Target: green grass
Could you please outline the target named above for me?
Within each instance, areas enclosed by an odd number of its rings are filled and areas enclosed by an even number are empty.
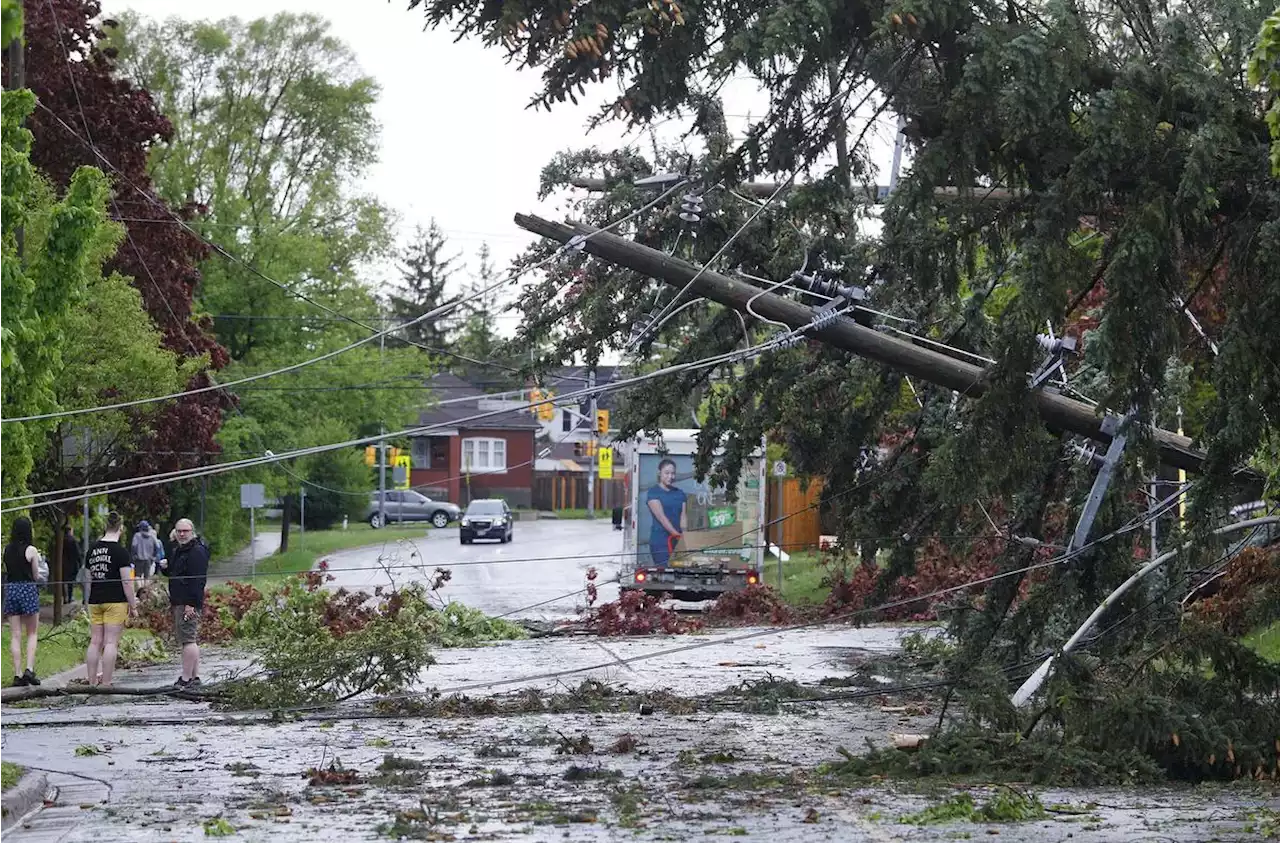
[[[815,605],[825,601],[830,591],[821,584],[825,571],[819,561],[819,553],[815,551],[799,551],[790,554],[788,560],[782,564],[783,577],[782,596],[786,602],[795,605]],[[764,583],[772,587],[776,587],[777,579],[777,558],[766,553],[763,577]]]
[[[6,791],[17,784],[21,777],[23,772],[23,768],[16,764],[11,762],[0,762],[0,789]]]
[[[354,524],[347,530],[335,529],[319,531],[307,531],[303,536],[291,529],[289,550],[282,554],[276,554],[258,561],[257,568],[259,575],[253,583],[264,590],[277,580],[311,570],[318,559],[336,551],[387,544],[393,547],[401,538],[421,542],[431,528],[425,524],[411,525],[392,525],[377,531],[365,524]]]
[[[74,642],[70,634],[58,630],[49,623],[41,623],[37,647],[36,669],[37,676],[43,679],[64,671],[84,662],[85,650]],[[11,677],[12,666],[9,651],[10,630],[7,621],[0,636],[0,648],[3,652],[4,665],[5,685]],[[124,636],[144,639],[151,634],[145,630],[125,629]],[[25,660],[25,646],[23,655]]]
[[[1243,643],[1254,650],[1263,658],[1273,663],[1280,663],[1280,620],[1269,626],[1255,631],[1244,638]]]

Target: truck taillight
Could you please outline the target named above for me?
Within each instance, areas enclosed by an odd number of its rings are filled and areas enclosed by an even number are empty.
[[[642,582],[646,581],[647,577],[646,572],[642,571],[637,571],[635,574],[635,582]]]
[[[747,575],[747,581],[748,585],[752,585],[757,584],[758,580],[758,576],[753,573]]]

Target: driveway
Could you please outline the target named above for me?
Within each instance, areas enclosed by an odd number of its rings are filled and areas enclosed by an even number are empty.
[[[441,593],[444,598],[458,601],[492,615],[551,620],[573,617],[585,599],[586,572],[593,566],[598,570],[599,602],[614,600],[618,595],[616,584],[600,584],[616,577],[620,568],[623,532],[613,530],[609,521],[547,520],[516,523],[512,543],[485,542],[462,546],[457,527],[428,531],[425,538],[412,541],[390,541],[383,545],[338,552],[325,557],[334,580],[333,587],[370,590],[376,586],[430,580],[437,567],[450,569],[453,577]]]

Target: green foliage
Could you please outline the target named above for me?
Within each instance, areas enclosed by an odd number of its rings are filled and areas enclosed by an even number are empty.
[[[363,593],[353,606],[349,594],[308,587],[296,580],[269,592],[238,624],[237,631],[254,658],[263,676],[234,682],[230,691],[232,704],[238,707],[276,707],[329,703],[367,692],[385,695],[405,690],[433,660],[429,650],[430,639],[422,634],[435,613],[424,588],[414,585],[378,599],[368,616],[358,623],[353,610],[363,604]]]
[[[20,0],[0,0],[0,48],[7,48],[14,38],[22,38],[23,22],[23,8]]]
[[[205,820],[202,824],[204,835],[211,837],[224,837],[236,835],[236,828],[224,818],[220,817],[216,817]]]
[[[900,823],[921,826],[963,821],[979,823],[992,822],[1021,822],[1046,818],[1047,814],[1043,805],[1034,794],[1027,794],[1011,789],[1002,789],[981,805],[976,805],[971,794],[963,793],[913,814],[898,818]]]
[[[443,304],[448,296],[447,287],[453,275],[457,272],[459,255],[446,255],[447,243],[446,235],[433,218],[427,227],[418,226],[400,257],[400,277],[398,286],[388,297],[391,318],[398,322],[410,322]],[[446,332],[438,318],[412,325],[396,335],[436,350],[446,345]]]
[[[1280,6],[1274,13],[1263,21],[1255,49],[1249,61],[1248,71],[1250,84],[1269,92],[1271,101],[1266,114],[1266,119],[1272,139],[1270,158],[1273,175],[1280,176]]]
[[[524,628],[509,621],[491,617],[476,609],[457,602],[451,602],[430,617],[428,627],[431,640],[441,647],[471,646],[479,642],[506,640],[519,640],[528,637]]]
[[[11,762],[0,762],[0,790],[7,790],[16,785],[21,778],[23,772],[23,768],[15,763]]]
[[[78,168],[63,198],[56,198],[28,159],[32,134],[21,125],[34,108],[34,98],[28,90],[3,92],[3,278],[3,317],[0,323],[0,400],[5,418],[47,413],[59,409],[55,384],[67,361],[64,351],[72,316],[83,301],[92,278],[100,276],[102,262],[109,257],[120,235],[120,228],[107,220],[108,182],[97,169]],[[26,491],[28,478],[56,423],[50,421],[7,424],[4,434],[5,455],[0,486],[6,498]]]

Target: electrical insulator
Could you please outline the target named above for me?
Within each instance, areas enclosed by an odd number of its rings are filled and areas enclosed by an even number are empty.
[[[569,251],[581,252],[585,249],[586,236],[582,235],[575,235],[566,242],[565,246]]]
[[[683,198],[681,209],[680,218],[687,223],[692,225],[700,222],[703,210],[703,196],[695,194],[686,194]]]
[[[1036,338],[1038,345],[1047,353],[1053,355],[1075,355],[1077,351],[1077,339],[1071,336],[1055,337],[1051,334],[1038,334]]]

